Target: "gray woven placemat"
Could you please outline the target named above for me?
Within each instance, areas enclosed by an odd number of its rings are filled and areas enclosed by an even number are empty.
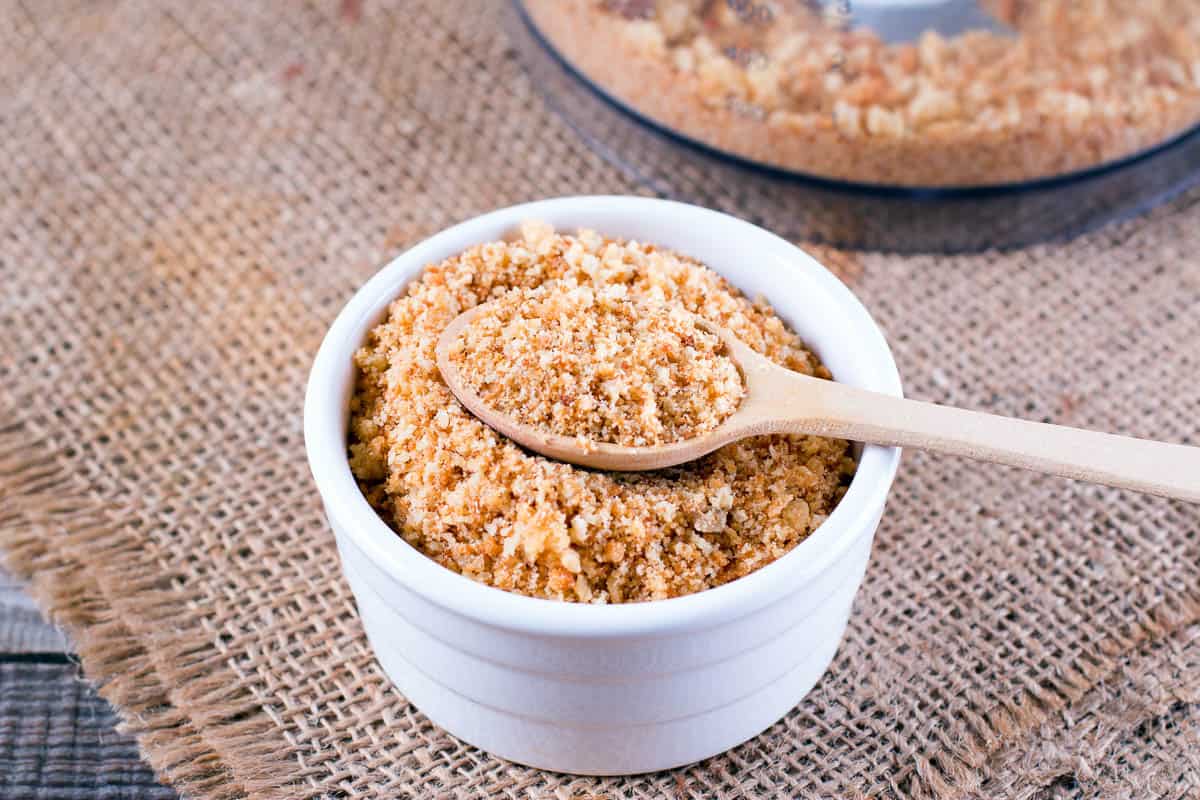
[[[131,740],[112,731],[116,718],[107,703],[95,695],[86,684],[74,679],[78,666],[69,662],[57,663],[33,657],[22,659],[10,654],[0,654],[0,797],[12,800],[170,800],[178,795],[157,781],[152,771],[138,759],[137,748]]]
[[[907,454],[845,642],[827,676],[787,718],[733,752],[669,773],[605,780],[550,774],[495,760],[439,731],[390,687],[368,651],[305,465],[299,424],[303,382],[317,343],[342,302],[390,256],[435,229],[496,206],[559,193],[637,191],[543,107],[494,24],[495,6],[470,2],[232,4],[56,0],[5,5],[0,33],[0,537],[12,571],[31,579],[40,604],[74,635],[85,672],[120,711],[156,771],[195,798],[278,797],[1193,797],[1200,793],[1200,530],[1194,506],[914,453]],[[1193,194],[1146,217],[1062,246],[953,258],[824,253],[887,329],[910,394],[939,401],[1177,441],[1200,442],[1200,195]]]

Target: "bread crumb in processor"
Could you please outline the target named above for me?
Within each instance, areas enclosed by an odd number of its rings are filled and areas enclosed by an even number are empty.
[[[972,30],[949,38],[928,30],[914,42],[889,43],[869,29],[848,24],[835,2],[751,2],[739,0],[524,0],[523,4],[540,33],[577,71],[623,104],[682,135],[754,161],[827,178],[873,184],[942,187],[1020,182],[1065,174],[1119,160],[1161,144],[1200,124],[1200,6],[1193,0],[982,0],[982,8],[1012,28],[1012,36]]]
[[[830,375],[811,350],[761,301],[751,302],[713,271],[686,256],[645,243],[608,238],[587,229],[571,236],[557,233],[544,224],[526,224],[515,241],[485,243],[428,267],[371,331],[355,357],[356,381],[350,407],[349,455],[351,467],[368,502],[406,542],[441,565],[481,583],[532,597],[578,602],[617,603],[670,598],[712,588],[751,573],[787,553],[819,526],[843,496],[856,467],[847,441],[807,436],[772,435],[740,440],[686,465],[644,473],[620,473],[589,470],[529,453],[464,410],[442,380],[434,355],[438,337],[454,318],[477,305],[499,299],[532,296],[550,304],[612,298],[613,308],[677,308],[726,328],[748,346],[786,368],[828,379]],[[715,369],[712,380],[717,386],[733,376]],[[638,375],[649,368],[630,364]]]

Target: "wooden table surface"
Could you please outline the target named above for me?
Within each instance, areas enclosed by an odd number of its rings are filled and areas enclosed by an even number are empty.
[[[44,622],[36,607],[12,578],[0,569],[0,798],[40,800],[176,800],[176,792],[159,784],[148,766],[141,760],[132,738],[116,731],[117,718],[108,704],[80,679],[78,665],[72,658],[70,643],[61,632]]]

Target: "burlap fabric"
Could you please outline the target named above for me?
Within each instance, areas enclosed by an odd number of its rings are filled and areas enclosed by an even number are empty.
[[[0,537],[11,569],[30,578],[42,606],[75,637],[86,674],[117,707],[156,770],[189,797],[938,797],[1198,797],[1200,790],[1200,514],[1193,506],[911,452],[905,459],[844,644],[827,676],[787,718],[733,752],[672,773],[604,780],[549,774],[496,760],[442,733],[388,686],[365,641],[304,461],[299,418],[306,370],[326,325],[355,288],[402,247],[462,217],[520,200],[564,193],[637,191],[544,108],[493,24],[493,6],[471,2],[262,4],[49,1],[5,4],[0,32],[0,416]],[[988,410],[1196,443],[1200,437],[1200,195],[1194,194],[1146,216],[1062,246],[958,258],[827,255],[886,327],[911,394]]]

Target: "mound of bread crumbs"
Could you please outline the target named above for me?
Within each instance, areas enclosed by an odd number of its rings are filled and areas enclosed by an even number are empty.
[[[745,391],[739,370],[719,337],[697,325],[694,317],[679,306],[632,300],[625,284],[616,283],[599,289],[586,285],[561,288],[553,285],[513,290],[482,307],[453,343],[449,355],[465,383],[491,408],[523,424],[557,435],[575,438],[584,447],[596,442],[642,447],[688,440],[713,430],[737,409]]]
[[[531,454],[495,432],[462,408],[443,382],[435,361],[435,344],[442,330],[463,311],[517,291],[590,292],[593,297],[620,294],[635,303],[674,305],[729,329],[750,347],[792,370],[830,378],[817,358],[763,301],[751,302],[710,269],[688,257],[644,243],[612,239],[588,230],[560,235],[542,223],[524,225],[518,239],[480,244],[430,267],[389,308],[386,318],[371,330],[355,358],[357,377],[350,410],[349,456],[352,469],[369,503],[409,544],[443,566],[487,585],[539,598],[598,603],[645,601],[685,595],[735,580],[783,556],[817,528],[840,500],[856,467],[848,442],[807,436],[766,436],[740,441],[684,466],[645,473],[609,473],[587,470]]]

